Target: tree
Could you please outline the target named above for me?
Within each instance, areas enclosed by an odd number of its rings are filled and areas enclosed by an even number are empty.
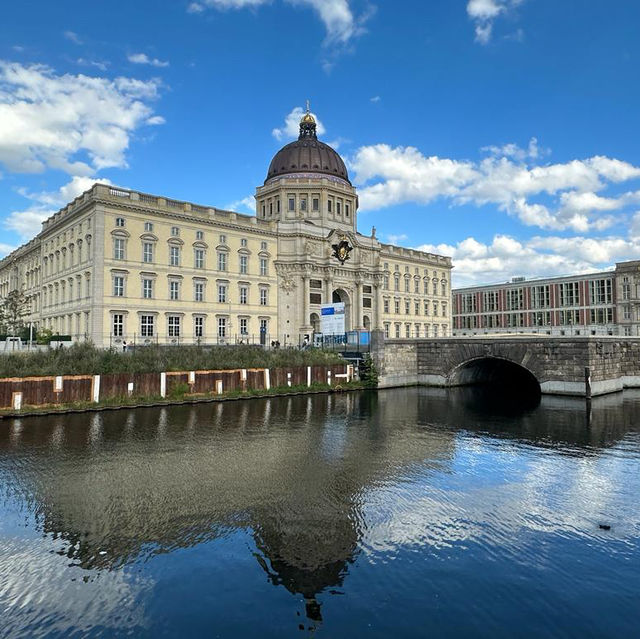
[[[0,324],[6,331],[8,335],[15,336],[25,324],[24,317],[30,313],[30,302],[21,290],[13,290],[5,298],[0,301]]]

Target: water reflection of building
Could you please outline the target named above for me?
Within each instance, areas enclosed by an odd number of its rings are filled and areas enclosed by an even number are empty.
[[[242,527],[252,531],[260,560],[271,581],[305,597],[309,617],[320,618],[316,595],[328,588],[340,588],[348,565],[355,557],[362,531],[361,497],[369,488],[415,464],[447,465],[453,455],[453,436],[415,439],[410,436],[417,424],[417,406],[406,407],[402,422],[391,424],[389,417],[398,410],[385,396],[347,394],[131,411],[124,420],[121,412],[48,418],[46,423],[17,422],[0,434],[0,451],[28,457],[28,463],[19,463],[12,479],[35,500],[44,531],[68,539],[70,554],[82,567],[111,569],[125,564],[142,553],[200,544]]]
[[[619,405],[609,398],[596,401],[590,424],[570,400],[556,400],[555,412],[566,410],[554,428],[545,429],[525,415],[519,428],[479,407],[475,413],[463,405],[451,404],[448,390],[421,392],[414,389],[370,394],[346,394],[155,409],[19,421],[0,431],[0,463],[0,473],[6,490],[20,489],[40,519],[43,530],[68,540],[68,555],[84,568],[113,569],[146,554],[201,544],[242,528],[252,532],[257,551],[256,556],[272,582],[304,597],[310,619],[321,618],[317,595],[327,589],[340,589],[350,563],[357,555],[366,526],[364,508],[372,492],[411,473],[450,469],[459,428],[546,445],[556,442],[583,449],[612,445],[626,433],[630,423],[640,422],[639,405],[632,404],[624,411],[626,423],[621,423]]]

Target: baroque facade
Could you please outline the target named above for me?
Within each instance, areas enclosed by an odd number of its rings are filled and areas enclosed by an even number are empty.
[[[24,320],[77,340],[89,340],[104,346],[126,343],[230,343],[241,341],[299,344],[305,335],[320,331],[321,304],[344,302],[346,330],[383,329],[388,337],[433,337],[451,334],[451,258],[381,243],[373,230],[369,237],[357,232],[358,194],[338,153],[317,139],[315,119],[308,111],[300,122],[300,137],[273,156],[264,184],[256,189],[256,216],[245,215],[98,183],[44,222],[41,231],[35,238],[0,261],[0,298],[21,289],[30,301],[30,315]]]

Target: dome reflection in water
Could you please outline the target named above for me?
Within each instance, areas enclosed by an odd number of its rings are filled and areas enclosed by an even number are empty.
[[[287,637],[309,632],[328,637],[433,635],[511,637],[516,627],[520,636],[631,636],[640,621],[636,598],[640,587],[640,472],[640,392],[595,399],[590,419],[585,418],[584,401],[543,397],[538,406],[520,406],[520,413],[502,411],[478,392],[484,386],[443,389],[416,388],[171,407],[0,422],[0,616],[6,636],[158,636]]]

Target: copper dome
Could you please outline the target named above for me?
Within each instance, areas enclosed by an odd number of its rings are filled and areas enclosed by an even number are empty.
[[[298,173],[318,173],[340,178],[350,183],[346,167],[341,157],[333,148],[317,139],[316,132],[316,121],[308,111],[300,122],[300,134],[298,140],[288,144],[278,151],[270,163],[265,182],[273,178]]]

